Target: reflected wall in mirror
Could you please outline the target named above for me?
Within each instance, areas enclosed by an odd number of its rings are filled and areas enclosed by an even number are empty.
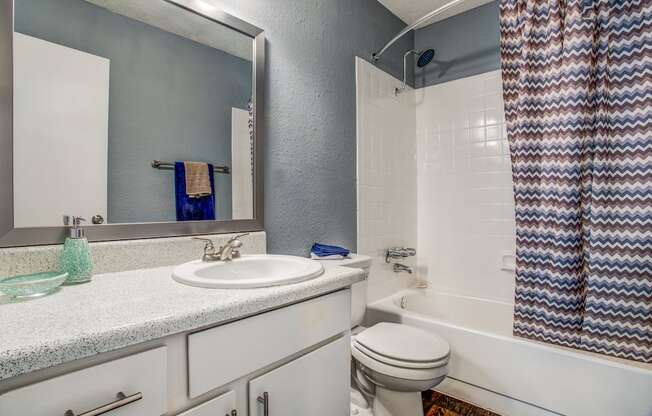
[[[254,218],[254,173],[253,66],[254,42],[252,37],[161,0],[14,0],[14,228],[60,226],[63,214],[81,215],[90,222],[103,224],[244,219]]]

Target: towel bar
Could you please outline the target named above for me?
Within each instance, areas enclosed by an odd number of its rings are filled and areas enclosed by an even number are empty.
[[[165,170],[174,170],[174,163],[169,162],[165,162],[157,160],[153,160],[151,163],[151,167],[156,169]],[[225,166],[213,165],[214,173],[230,174],[230,167]]]

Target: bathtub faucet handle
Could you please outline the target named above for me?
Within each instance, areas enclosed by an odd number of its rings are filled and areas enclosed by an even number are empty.
[[[386,254],[386,263],[390,263],[390,259],[397,259],[409,257],[416,255],[416,249],[412,248],[404,247],[395,247],[387,249]]]

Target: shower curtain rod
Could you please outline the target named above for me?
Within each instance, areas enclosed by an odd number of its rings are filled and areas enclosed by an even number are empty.
[[[377,52],[372,54],[372,61],[377,62],[383,53],[398,40],[410,31],[424,22],[436,16],[461,3],[466,0],[454,0],[432,11],[424,16],[420,18],[410,25],[405,28],[400,32],[384,46],[381,50]]]

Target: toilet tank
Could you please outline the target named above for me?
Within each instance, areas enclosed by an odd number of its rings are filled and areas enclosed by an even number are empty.
[[[363,320],[367,303],[367,288],[368,278],[366,275],[364,280],[352,285],[351,290],[351,328],[360,325]],[[350,258],[339,260],[317,260],[322,264],[325,269],[332,267],[345,267],[358,268],[363,269],[368,275],[372,262],[371,257],[364,255],[351,253]]]

